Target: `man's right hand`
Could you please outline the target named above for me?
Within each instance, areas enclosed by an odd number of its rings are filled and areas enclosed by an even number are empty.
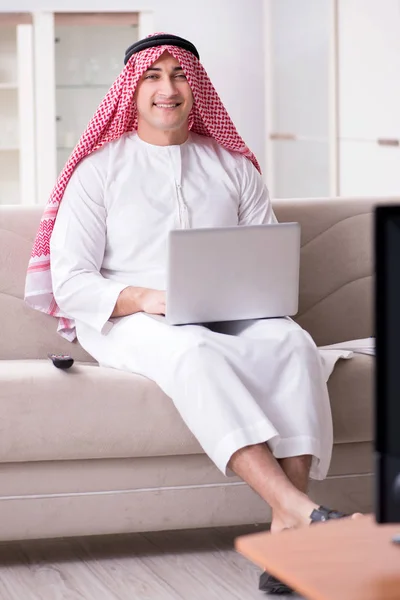
[[[158,290],[143,288],[140,303],[141,307],[141,311],[150,314],[161,315],[165,315],[166,309],[166,292]]]
[[[113,311],[111,317],[120,317],[130,315],[139,312],[144,312],[150,314],[161,315],[165,315],[166,307],[166,292],[147,288],[129,286],[120,293]]]

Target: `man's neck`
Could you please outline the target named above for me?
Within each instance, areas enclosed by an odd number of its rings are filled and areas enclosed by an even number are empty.
[[[148,127],[146,123],[138,123],[137,133],[140,139],[146,143],[158,146],[181,145],[187,141],[189,134],[189,130],[187,126],[178,130],[170,131],[163,131]]]

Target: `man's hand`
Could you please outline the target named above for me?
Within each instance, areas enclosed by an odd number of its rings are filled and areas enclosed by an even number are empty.
[[[144,312],[150,314],[161,315],[165,315],[166,307],[166,293],[163,291],[145,288],[129,286],[122,291],[118,298],[111,317],[120,317],[130,315],[139,312]]]
[[[150,289],[144,288],[142,294],[140,302],[142,312],[150,314],[161,315],[165,315],[166,307],[166,292],[164,291]]]

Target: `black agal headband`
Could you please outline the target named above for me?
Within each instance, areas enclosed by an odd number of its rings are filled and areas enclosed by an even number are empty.
[[[199,60],[199,54],[195,46],[187,40],[178,36],[167,34],[159,34],[145,38],[131,45],[125,52],[124,64],[126,65],[132,55],[146,49],[153,47],[168,45],[179,47],[191,52]]]

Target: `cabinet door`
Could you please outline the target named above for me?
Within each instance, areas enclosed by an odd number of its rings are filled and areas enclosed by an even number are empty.
[[[374,142],[354,142],[345,140],[340,142],[340,191],[342,196],[400,196],[400,148],[396,146],[381,146]]]
[[[63,168],[64,164],[100,103],[123,68],[124,50],[138,39],[138,14],[119,14],[55,15],[55,62],[56,106],[57,168],[58,172]]]
[[[330,175],[329,146],[328,142],[319,142],[292,140],[275,140],[274,150],[274,198],[296,198],[329,196]],[[268,187],[268,177],[266,183]]]
[[[123,61],[126,48],[138,39],[138,13],[35,13],[35,51],[37,146],[37,163],[38,175],[37,195],[39,203],[46,203],[57,177],[97,108],[124,66]]]
[[[400,138],[400,0],[339,0],[339,94],[340,134],[342,138],[359,140],[383,138]]]
[[[271,0],[270,5],[270,48],[272,64],[272,82],[273,96],[272,125],[275,132],[295,133],[296,135],[329,138],[329,64],[330,38],[330,0]]]
[[[269,138],[268,147],[271,158],[269,166],[272,184],[272,196],[281,197],[328,196],[330,188],[330,82],[331,0],[267,0],[267,32],[269,37],[267,52],[270,80],[267,84],[267,98],[270,105],[267,109],[269,116]],[[268,171],[266,177],[268,184]]]
[[[34,109],[33,86],[33,35],[30,15],[0,13],[0,204],[30,204],[35,202],[34,153]]]

